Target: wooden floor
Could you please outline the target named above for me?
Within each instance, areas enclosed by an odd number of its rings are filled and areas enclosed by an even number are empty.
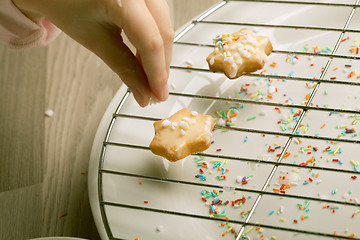
[[[4,44],[0,43],[0,185],[0,239],[13,240],[52,236],[68,236],[99,240],[90,209],[87,188],[87,171],[92,143],[97,127],[107,106],[121,84],[120,79],[114,74],[93,54],[63,34],[47,47],[15,51],[8,50]],[[168,0],[175,30],[219,0]],[[55,114],[51,117],[45,117],[45,112],[50,108]]]

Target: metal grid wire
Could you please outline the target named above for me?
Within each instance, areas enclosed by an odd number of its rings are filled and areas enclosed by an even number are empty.
[[[318,90],[322,83],[355,86],[359,86],[360,82],[350,82],[335,80],[325,79],[326,72],[334,59],[349,59],[360,60],[360,57],[348,56],[336,54],[340,44],[346,33],[360,33],[360,30],[355,30],[347,29],[356,9],[360,9],[360,0],[358,0],[353,4],[309,2],[264,0],[225,0],[220,3],[196,19],[175,37],[174,44],[176,45],[193,46],[203,48],[212,48],[215,46],[211,44],[194,43],[179,41],[183,36],[198,24],[211,24],[234,25],[253,27],[297,29],[301,29],[338,32],[340,35],[331,53],[321,53],[320,56],[324,57],[328,59],[319,78],[317,79],[302,77],[280,76],[276,76],[276,78],[290,81],[296,81],[315,82],[316,84],[311,93],[306,105],[277,103],[273,102],[261,102],[253,100],[208,96],[176,92],[174,91],[170,92],[170,96],[194,99],[198,98],[203,99],[239,103],[246,103],[258,105],[264,105],[287,108],[296,108],[302,110],[298,120],[291,133],[243,128],[239,127],[222,127],[218,126],[217,128],[235,131],[273,135],[286,137],[287,140],[281,153],[276,162],[241,157],[202,153],[197,154],[198,156],[258,163],[271,165],[272,168],[269,175],[260,190],[237,187],[235,190],[245,192],[254,193],[258,195],[249,213],[245,219],[241,221],[233,220],[226,220],[230,223],[238,224],[242,225],[237,238],[240,239],[247,226],[260,226],[265,228],[296,233],[302,233],[320,237],[338,238],[339,236],[320,232],[301,230],[296,229],[256,223],[250,221],[262,197],[268,195],[322,202],[325,200],[314,197],[288,194],[285,195],[274,192],[265,191],[279,166],[294,167],[292,163],[282,162],[285,154],[289,148],[290,144],[294,138],[305,138],[310,139],[353,143],[360,144],[360,140],[335,138],[320,136],[298,135],[297,132],[302,121],[307,111],[312,110],[337,113],[358,114],[358,111],[335,108],[331,108],[316,106],[316,107],[311,104]],[[339,6],[352,8],[351,12],[342,28],[315,27],[301,26],[244,23],[209,21],[203,20],[230,2],[254,2],[278,4],[310,5],[325,6]],[[121,207],[126,208],[201,219],[205,219],[211,221],[219,219],[211,219],[206,216],[190,214],[185,213],[124,204],[105,201],[103,195],[102,175],[107,174],[120,175],[130,177],[135,177],[154,181],[158,181],[203,187],[222,188],[223,186],[215,184],[200,183],[157,177],[152,177],[129,173],[104,169],[104,164],[107,146],[111,146],[145,150],[149,151],[149,147],[145,146],[113,142],[109,141],[111,133],[117,118],[137,119],[154,122],[160,119],[155,118],[122,113],[121,110],[131,93],[128,91],[123,97],[111,120],[104,140],[100,158],[98,173],[99,177],[98,185],[100,208],[102,218],[107,234],[110,239],[120,239],[114,237],[111,231],[105,211],[105,206]],[[331,167],[317,167],[305,165],[295,165],[299,168],[310,169],[317,169],[331,172],[342,173],[349,173],[357,176],[359,173],[351,170],[330,168]],[[278,50],[274,49],[272,53],[307,55],[311,56],[314,55],[319,56],[318,54],[307,52]],[[341,205],[356,206],[356,204],[337,200],[326,199],[326,203],[332,203]],[[252,73],[244,75],[250,77],[273,78],[273,75],[259,74]],[[176,66],[171,66],[171,69],[183,71],[188,71],[188,67]],[[209,69],[193,68],[190,71],[209,72]],[[341,236],[341,239],[355,239],[352,237]]]

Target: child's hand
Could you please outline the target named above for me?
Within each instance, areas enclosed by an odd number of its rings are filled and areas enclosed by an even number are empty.
[[[168,96],[168,88],[167,83],[171,58],[173,37],[174,33],[171,25],[168,7],[165,0],[50,0],[12,0],[23,12],[31,17],[39,14],[47,18],[56,25],[64,32],[103,59],[110,68],[117,73],[133,93],[140,106],[145,107],[149,102],[152,92],[159,101],[165,101]],[[122,29],[138,51],[135,57],[124,43],[120,34]]]

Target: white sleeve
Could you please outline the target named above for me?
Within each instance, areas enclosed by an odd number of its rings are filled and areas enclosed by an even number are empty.
[[[10,48],[17,49],[39,46],[45,45],[51,41],[58,36],[61,31],[46,18],[42,18],[34,22],[23,14],[13,3],[11,0],[0,0],[0,39],[6,42]]]

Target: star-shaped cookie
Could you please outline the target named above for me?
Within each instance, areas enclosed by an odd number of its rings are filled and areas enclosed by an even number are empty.
[[[183,108],[168,118],[154,122],[155,136],[150,144],[150,150],[155,154],[163,157],[171,161],[177,161],[191,154],[201,152],[210,147],[211,143],[212,133],[211,133],[214,126],[214,119],[208,115],[199,114],[196,112]]]
[[[272,45],[268,37],[254,35],[254,33],[246,28],[244,28],[233,34],[223,34],[213,39],[215,43],[214,51],[206,58],[210,71],[217,72],[224,72],[227,77],[231,79],[237,78],[247,73],[254,72],[263,68],[268,55],[272,52]]]

